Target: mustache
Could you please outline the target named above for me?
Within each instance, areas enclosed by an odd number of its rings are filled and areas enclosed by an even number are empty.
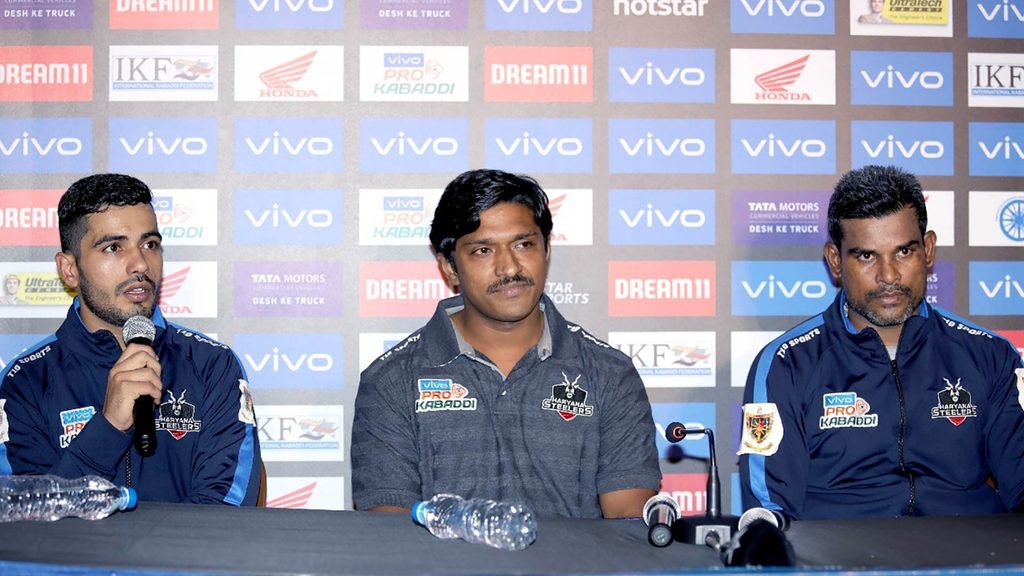
[[[157,283],[144,274],[138,274],[130,279],[117,285],[115,289],[116,293],[121,294],[131,285],[136,283],[143,282],[149,285],[151,289],[155,292]]]
[[[891,285],[872,291],[867,294],[867,298],[870,299],[887,296],[895,294],[901,294],[908,297],[911,296],[912,292],[908,287],[896,284],[898,285]]]
[[[530,287],[534,286],[534,282],[532,278],[518,274],[512,276],[508,276],[500,279],[487,287],[486,294],[492,294],[498,292],[505,286],[512,284],[520,284],[526,287]]]

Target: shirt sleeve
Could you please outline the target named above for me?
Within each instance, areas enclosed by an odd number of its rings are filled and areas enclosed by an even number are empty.
[[[1024,505],[1024,361],[1016,350],[1008,343],[997,361],[990,405],[995,414],[986,431],[987,450],[991,469],[996,480],[1001,499],[1008,510],[1014,510]]]
[[[650,403],[642,380],[630,361],[626,360],[624,367],[614,374],[601,409],[601,428],[600,459],[596,481],[598,493],[603,494],[619,490],[641,488],[660,489],[661,475],[658,456],[654,435],[655,429]]]
[[[366,510],[381,506],[410,507],[422,498],[416,423],[411,410],[412,400],[403,388],[401,376],[406,371],[399,369],[364,371],[361,375],[354,408],[351,449],[353,505],[358,510]]]

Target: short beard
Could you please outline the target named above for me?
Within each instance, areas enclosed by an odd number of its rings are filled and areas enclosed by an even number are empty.
[[[113,305],[109,297],[93,287],[91,283],[79,269],[79,278],[78,293],[84,303],[99,319],[112,326],[123,326],[128,319],[137,315],[142,315],[148,318],[152,317],[156,303],[159,298],[159,289],[155,282],[144,275],[139,275],[115,287],[115,296],[123,290],[127,285],[141,281],[150,284],[153,289],[154,298],[152,306],[147,303],[140,303],[133,306],[134,310],[122,310]]]
[[[920,300],[912,301],[900,315],[893,317],[884,318],[853,301],[847,299],[847,307],[852,310],[875,326],[882,327],[890,327],[904,324],[908,319],[914,315],[921,302]],[[910,290],[901,286],[893,290],[883,290],[867,293],[866,300],[870,300],[874,296],[889,292],[900,292],[910,297]]]

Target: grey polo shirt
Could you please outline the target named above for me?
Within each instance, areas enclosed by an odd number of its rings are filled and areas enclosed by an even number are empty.
[[[351,448],[353,500],[357,510],[389,505],[406,507],[439,493],[525,502],[540,516],[601,518],[598,494],[633,488],[659,489],[661,478],[650,405],[642,381],[628,357],[563,318],[545,295],[541,302],[545,317],[544,335],[538,345],[521,359],[506,378],[488,359],[474,350],[456,333],[449,316],[463,307],[461,295],[441,301],[429,323],[376,360],[361,375],[355,406]]]

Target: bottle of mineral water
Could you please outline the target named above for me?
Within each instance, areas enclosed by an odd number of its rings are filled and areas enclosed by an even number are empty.
[[[415,522],[426,527],[431,533],[440,538],[459,538],[472,543],[480,543],[504,550],[521,550],[530,545],[536,538],[536,521],[532,512],[524,505],[477,498],[468,500],[452,494],[439,494],[428,500],[417,502],[412,508],[412,515]]]
[[[16,476],[0,476],[0,523],[23,520],[41,520],[50,521],[72,516],[93,520],[103,518],[116,511],[133,508],[138,500],[134,489],[117,486],[107,480],[97,476],[88,476],[72,479],[51,475],[20,475]]]

